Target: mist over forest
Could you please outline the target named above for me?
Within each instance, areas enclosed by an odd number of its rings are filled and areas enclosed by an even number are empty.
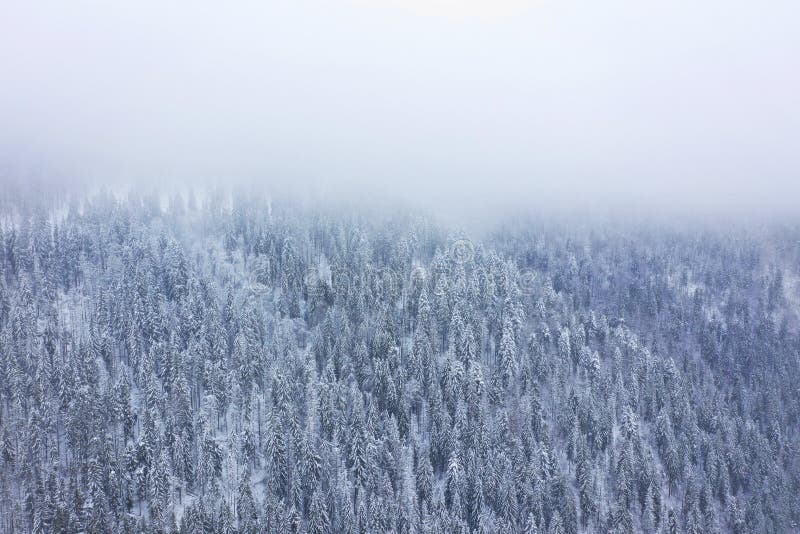
[[[800,68],[800,3],[793,0],[636,2],[631,0],[270,0],[265,2],[43,1],[0,4],[0,534],[43,533],[253,534],[257,533],[670,534],[800,533]]]

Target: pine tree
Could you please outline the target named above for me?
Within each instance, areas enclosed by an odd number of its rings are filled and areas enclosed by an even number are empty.
[[[255,533],[259,531],[258,524],[258,516],[255,503],[249,481],[250,475],[249,471],[245,470],[240,479],[237,491],[236,508],[236,514],[240,533]]]
[[[325,501],[321,493],[317,490],[312,494],[309,514],[308,531],[312,534],[327,534],[330,530],[330,522]]]
[[[515,340],[515,336],[511,319],[507,317],[504,319],[499,351],[499,357],[500,367],[503,378],[504,385],[508,385],[517,373],[518,367],[517,353]]]

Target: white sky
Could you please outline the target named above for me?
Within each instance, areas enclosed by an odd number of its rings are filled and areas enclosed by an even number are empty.
[[[733,209],[796,211],[800,184],[800,1],[783,1],[512,0],[397,0],[218,2],[74,2],[8,2],[0,4],[0,168],[3,178],[36,175],[59,179],[225,181],[251,181],[294,188],[303,193],[352,195],[356,191],[412,199],[464,211],[594,205],[652,208],[676,207],[709,211]]]

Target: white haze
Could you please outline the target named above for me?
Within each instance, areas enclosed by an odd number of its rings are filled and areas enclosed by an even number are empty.
[[[5,2],[0,9],[0,182],[28,179],[164,183],[252,183],[314,197],[401,199],[472,217],[512,210],[638,209],[644,211],[793,213],[800,190],[800,5],[797,1],[558,1],[516,2],[398,1],[158,2]]]

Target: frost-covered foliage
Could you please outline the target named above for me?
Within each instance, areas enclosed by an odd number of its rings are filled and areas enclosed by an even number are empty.
[[[6,195],[0,221],[0,532],[693,532],[790,532],[800,525],[798,276],[800,272],[800,232],[779,226],[759,232],[625,228],[609,224],[582,231],[567,225],[516,225],[479,241],[437,225],[424,217],[339,212],[216,192],[200,198],[102,194],[60,202],[46,196]]]

